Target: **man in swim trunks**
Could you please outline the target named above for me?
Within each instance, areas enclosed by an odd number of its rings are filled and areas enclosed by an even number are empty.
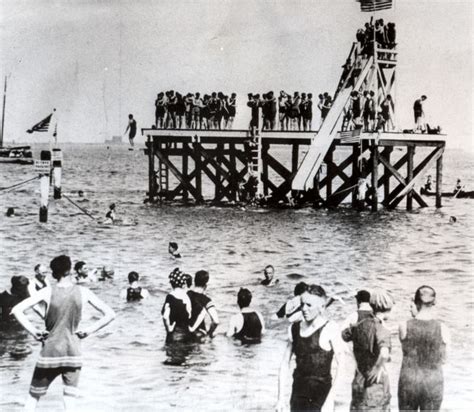
[[[132,114],[129,114],[129,121],[126,129],[124,133],[126,134],[128,130],[129,132],[129,141],[131,146],[133,147],[134,145],[134,140],[137,130],[137,125],[135,119],[134,119]]]
[[[309,285],[307,290],[301,296],[303,320],[291,324],[289,342],[285,351],[281,365],[279,377],[279,385],[277,411],[287,410],[283,397],[284,387],[289,377],[292,356],[295,355],[296,365],[293,374],[293,383],[290,404],[291,411],[314,411],[318,412],[322,410],[333,411],[335,390],[339,385],[339,371],[344,349],[340,330],[336,323],[327,319],[325,315],[325,310],[328,304],[328,298],[323,288],[318,285]],[[334,378],[331,371],[334,370]]]
[[[30,388],[29,397],[24,407],[24,411],[34,411],[41,397],[46,394],[48,388],[55,378],[61,375],[64,383],[64,391],[63,402],[66,410],[75,410],[75,399],[77,395],[77,389],[82,363],[80,341],[110,323],[115,317],[114,311],[89,290],[76,284],[71,273],[71,261],[68,256],[62,255],[53,259],[50,264],[52,275],[58,282],[53,288],[43,288],[34,295],[24,300],[11,311],[22,326],[37,340],[43,343],[39,358],[36,364]],[[42,302],[47,305],[44,331],[40,331],[30,322],[24,312]],[[79,327],[83,309],[89,304],[103,314],[101,318],[84,330]]]

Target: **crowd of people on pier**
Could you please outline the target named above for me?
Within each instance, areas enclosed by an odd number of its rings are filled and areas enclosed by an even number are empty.
[[[347,397],[351,396],[351,411],[389,411],[391,395],[386,365],[391,356],[391,334],[386,325],[395,302],[389,291],[379,288],[359,290],[354,296],[357,309],[340,324],[332,320],[328,308],[341,298],[330,296],[321,285],[300,281],[294,287],[293,296],[279,308],[274,308],[273,320],[286,319],[289,323],[288,344],[281,363],[278,387],[277,410],[285,410],[286,402],[283,396],[292,366],[291,358],[295,358],[290,405],[291,411],[312,410],[334,410],[334,402],[341,375],[345,369],[343,359],[351,349],[345,342],[351,343],[356,366],[351,390],[347,389]],[[64,383],[64,401],[67,408],[74,405],[82,365],[79,342],[110,323],[115,317],[114,311],[83,284],[110,279],[115,275],[112,269],[89,270],[85,261],[77,261],[73,267],[70,257],[61,254],[50,262],[51,275],[56,282],[50,280],[45,265],[37,265],[32,279],[22,276],[13,276],[11,290],[1,293],[2,322],[18,322],[43,346],[31,380],[30,393],[25,409],[33,410],[54,379],[61,375]],[[222,327],[217,306],[207,293],[210,274],[205,270],[198,270],[193,277],[176,267],[168,276],[170,287],[162,301],[161,313],[166,333],[165,344],[168,353],[173,356],[197,345],[207,342],[220,333],[249,345],[258,344],[264,339],[267,326],[263,315],[252,304],[253,292],[244,285],[236,292],[236,302],[239,309],[230,319],[227,327]],[[436,317],[433,310],[436,300],[436,292],[431,286],[423,285],[416,290],[410,308],[411,318],[400,323],[398,331],[403,357],[398,385],[398,404],[400,410],[439,410],[443,399],[443,364],[449,339],[449,331]],[[128,303],[144,301],[150,294],[139,282],[140,276],[135,270],[128,274],[128,287],[119,294]],[[89,304],[103,315],[85,328],[80,323],[82,311]],[[278,284],[274,266],[267,265],[260,285],[266,289]],[[24,313],[33,308],[45,320],[45,330],[37,329]],[[168,253],[178,260],[176,243]]]
[[[214,92],[202,95],[200,92],[183,94],[173,90],[158,93],[155,103],[155,122],[154,127],[160,129],[206,129],[223,130],[232,129],[232,127],[236,113],[236,92],[229,95],[219,92]]]

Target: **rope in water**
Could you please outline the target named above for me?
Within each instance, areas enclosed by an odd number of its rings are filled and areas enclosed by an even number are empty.
[[[0,190],[1,191],[9,190],[10,189],[21,186],[25,184],[34,180],[39,179],[39,176],[36,176],[32,178],[10,186],[5,187],[1,187]]]
[[[64,194],[62,194],[62,198],[63,197],[71,203],[85,214],[91,218],[91,219],[95,220],[95,217],[93,216],[86,210],[82,208],[78,205],[66,195]]]

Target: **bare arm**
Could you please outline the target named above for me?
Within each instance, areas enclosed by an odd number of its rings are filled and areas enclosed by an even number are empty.
[[[175,323],[173,324],[170,323],[169,314],[170,316],[170,307],[168,303],[165,303],[163,314],[162,316],[167,333],[173,332],[175,325]]]
[[[97,310],[103,315],[100,319],[91,325],[87,328],[76,331],[76,334],[82,339],[99,330],[104,327],[112,321],[115,317],[115,312],[106,304],[101,300],[92,292],[88,289],[81,287],[81,293],[83,297],[83,302],[89,303],[92,306]]]
[[[26,316],[25,313],[27,310],[32,308],[39,303],[44,301],[48,305],[49,305],[51,294],[51,288],[44,288],[39,291],[33,295],[26,299],[21,302],[14,307],[11,312],[22,326],[26,330],[36,339],[40,341],[46,337],[48,333],[45,331],[39,331],[29,320]]]
[[[290,363],[291,365],[291,358],[293,353],[292,346],[292,342],[288,342],[284,352],[280,367],[278,385],[278,395],[276,409],[277,412],[283,411],[287,409],[285,406],[283,398],[284,388],[288,380],[291,371]]]
[[[322,408],[322,412],[334,411],[335,395],[336,392],[340,386],[341,382],[341,375],[339,372],[343,367],[343,362],[345,349],[345,345],[343,341],[341,336],[341,332],[337,324],[334,323],[331,327],[329,342],[334,354],[333,358],[333,362],[331,366],[333,379],[332,385],[324,404]]]

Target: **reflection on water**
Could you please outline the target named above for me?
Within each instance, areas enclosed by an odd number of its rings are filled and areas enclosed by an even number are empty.
[[[392,290],[397,303],[388,326],[395,331],[398,320],[407,318],[411,294],[424,282],[438,290],[438,313],[453,332],[454,339],[445,372],[445,407],[454,410],[472,403],[472,270],[473,213],[470,199],[446,199],[443,209],[429,208],[408,213],[402,210],[358,213],[345,208],[335,211],[305,209],[256,211],[213,207],[157,207],[143,203],[147,182],[147,159],[140,151],[128,152],[125,147],[71,145],[64,148],[64,190],[75,201],[76,191],[82,188],[88,201],[79,204],[93,214],[102,218],[111,202],[117,203],[117,215],[138,222],[137,226],[99,226],[64,200],[51,202],[48,225],[38,224],[39,184],[32,183],[20,190],[0,195],[0,210],[12,205],[22,215],[12,218],[0,217],[0,287],[7,288],[13,274],[31,275],[36,262],[48,263],[56,254],[67,253],[75,260],[84,260],[92,267],[111,265],[116,269],[113,281],[96,283],[90,287],[117,312],[117,319],[102,332],[83,341],[84,363],[80,385],[83,395],[80,401],[81,410],[93,411],[150,410],[272,410],[276,400],[279,363],[286,343],[287,324],[269,320],[301,279],[322,284],[330,293],[338,293],[348,304],[333,304],[328,313],[338,321],[354,310],[353,290],[363,286],[380,285]],[[209,293],[219,309],[223,326],[237,310],[236,294],[240,286],[247,286],[254,295],[252,306],[259,309],[267,320],[267,331],[260,345],[242,345],[219,335],[212,341],[171,351],[165,346],[165,334],[160,312],[168,286],[168,273],[177,265],[190,274],[202,268],[210,271]],[[17,331],[3,332],[0,346],[1,390],[1,411],[19,410],[27,393],[33,369],[40,347],[36,342]],[[142,285],[150,291],[152,297],[139,304],[128,305],[119,299],[120,291],[127,287],[127,273],[132,270],[140,272]],[[448,152],[445,163],[445,183],[454,182],[457,177],[467,176],[474,165],[473,159],[462,153]],[[396,391],[401,360],[401,345],[394,334],[392,360],[389,366],[392,391],[392,407],[396,410]],[[5,186],[31,177],[34,173],[27,167],[0,165],[0,175]],[[61,383],[58,378],[40,405],[40,411],[61,410]],[[270,289],[258,284],[265,264],[274,265],[280,282]],[[340,408],[348,410],[352,373],[349,365],[345,369]],[[33,346],[33,353],[23,358],[12,358],[10,351],[16,339]],[[178,241],[183,259],[173,260],[168,253],[168,241]],[[463,178],[466,187],[474,188],[474,182]],[[458,218],[457,224],[449,224],[451,214]]]

